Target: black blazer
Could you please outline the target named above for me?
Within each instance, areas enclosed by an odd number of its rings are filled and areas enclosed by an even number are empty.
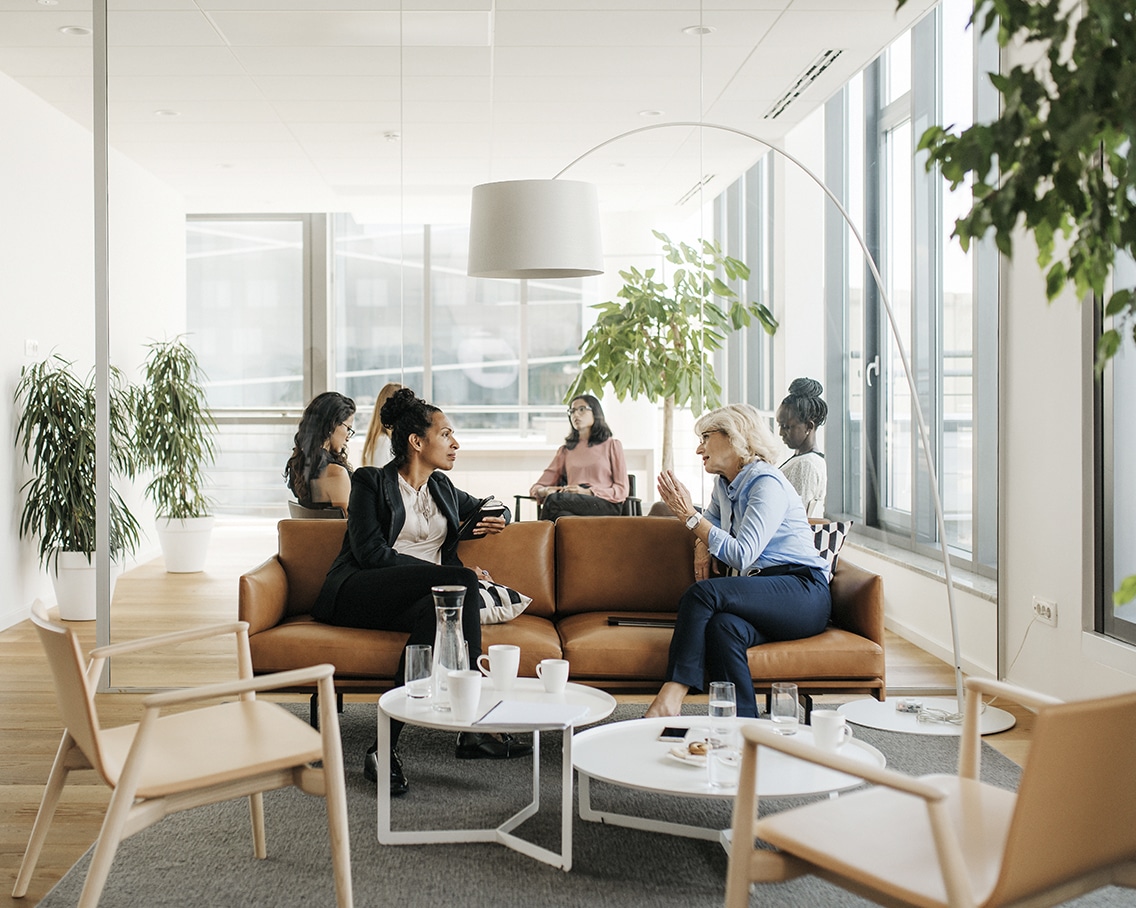
[[[392,547],[405,523],[406,514],[398,483],[398,470],[393,462],[381,468],[361,467],[352,474],[347,528],[342,549],[330,569],[312,611],[314,619],[327,622],[332,618],[339,589],[347,578],[362,570],[431,564],[413,556],[401,554]],[[436,471],[427,479],[427,486],[449,528],[441,549],[441,564],[462,566],[457,554],[458,534],[461,522],[476,513],[480,500],[457,488],[442,471]],[[507,508],[503,515],[508,523],[511,516]]]

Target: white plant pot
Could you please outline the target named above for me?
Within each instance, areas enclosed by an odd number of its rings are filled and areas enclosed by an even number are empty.
[[[204,571],[214,518],[210,516],[180,520],[160,518],[156,521],[158,535],[164,558],[167,572],[182,573]]]
[[[89,561],[83,552],[59,552],[57,560],[53,557],[55,570],[50,571],[60,618],[69,621],[88,621],[96,619],[96,555],[92,554]],[[121,564],[111,563],[111,584],[112,596],[116,579],[121,570]]]

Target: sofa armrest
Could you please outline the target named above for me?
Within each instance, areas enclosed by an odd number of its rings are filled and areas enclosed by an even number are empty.
[[[842,557],[838,562],[830,586],[832,597],[832,622],[839,627],[869,639],[882,646],[884,642],[884,604],[881,577],[856,566]]]
[[[249,623],[249,636],[276,626],[285,619],[288,591],[288,578],[277,556],[273,556],[257,567],[241,576],[239,580],[238,614],[240,619]]]

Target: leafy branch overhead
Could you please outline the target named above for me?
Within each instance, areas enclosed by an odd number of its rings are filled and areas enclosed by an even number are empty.
[[[737,282],[748,280],[750,269],[741,261],[723,253],[718,243],[702,240],[698,249],[685,243],[673,243],[665,233],[652,231],[663,244],[666,260],[676,266],[669,285],[657,278],[655,269],[620,271],[624,284],[617,295],[621,300],[596,304],[600,316],[581,342],[581,370],[566,399],[585,392],[598,392],[609,385],[620,399],[643,397],[656,401],[669,401],[678,406],[691,405],[696,412],[718,405],[720,390],[709,356],[722,347],[729,333],[749,326],[755,318],[768,334],[773,334],[779,325],[766,305],[744,301],[726,281]]]
[[[1074,4],[1005,0],[978,0],[972,22],[986,32],[996,28],[999,46],[1021,42],[1027,55],[1036,48],[1036,63],[989,75],[1001,98],[1001,115],[992,122],[976,124],[956,135],[950,128],[932,127],[923,134],[918,147],[929,152],[928,169],[938,166],[953,188],[973,179],[974,205],[968,214],[956,221],[954,233],[963,247],[992,231],[998,250],[1008,257],[1012,252],[1014,231],[1022,226],[1034,236],[1050,302],[1069,286],[1082,298],[1090,292],[1103,303],[1104,313],[1113,320],[1097,342],[1098,369],[1119,351],[1125,333],[1136,339],[1136,297],[1130,289],[1115,290],[1106,300],[1106,284],[1118,250],[1136,256],[1136,148],[1128,141],[1136,132],[1136,16],[1131,0],[1097,0]]]

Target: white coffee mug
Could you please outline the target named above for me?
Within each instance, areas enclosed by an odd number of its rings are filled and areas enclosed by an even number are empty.
[[[845,715],[835,710],[827,709],[814,709],[811,713],[811,723],[814,741],[819,748],[830,751],[836,751],[843,746],[845,742],[853,736],[852,730],[847,724]]]
[[[448,674],[448,681],[451,711],[454,721],[458,723],[471,723],[477,716],[477,712],[482,690],[482,674],[475,670],[450,670]]]
[[[562,693],[565,689],[569,674],[569,661],[561,659],[544,659],[536,666],[536,674],[543,682],[546,693]]]
[[[520,656],[520,650],[519,646],[508,644],[494,644],[489,646],[488,654],[483,654],[477,658],[477,665],[483,674],[491,679],[496,690],[506,692],[511,688],[518,673]]]

